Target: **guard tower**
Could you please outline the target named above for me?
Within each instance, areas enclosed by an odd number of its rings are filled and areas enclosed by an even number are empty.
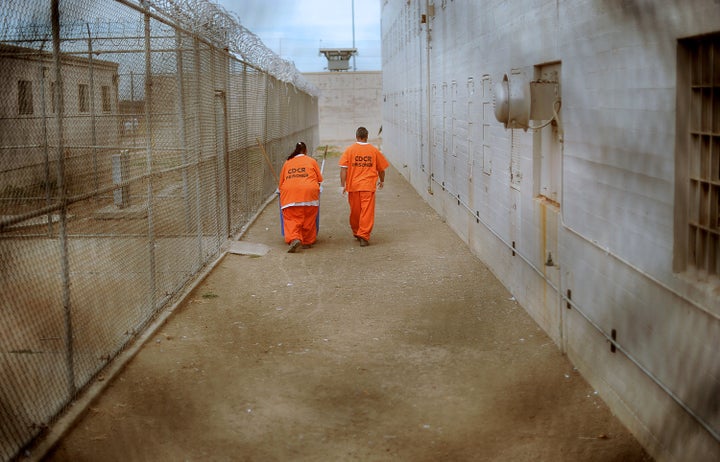
[[[318,51],[325,55],[328,61],[328,71],[345,71],[349,69],[349,59],[358,52],[356,48],[339,48],[333,49],[327,48],[323,48]]]

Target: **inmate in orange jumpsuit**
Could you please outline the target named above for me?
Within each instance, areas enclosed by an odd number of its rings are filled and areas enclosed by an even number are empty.
[[[350,207],[350,213],[349,222],[354,236],[368,243],[374,225],[375,205],[375,193],[377,186],[377,181],[381,174],[390,164],[381,152],[372,145],[366,142],[358,141],[346,149],[340,159],[339,164],[342,169],[346,169],[345,180],[345,190],[348,194],[348,200]]]
[[[303,245],[311,245],[315,243],[317,235],[316,221],[319,209],[320,183],[324,181],[316,160],[303,154],[299,154],[284,163],[279,181],[280,201],[283,218],[284,237],[287,244],[299,239]]]

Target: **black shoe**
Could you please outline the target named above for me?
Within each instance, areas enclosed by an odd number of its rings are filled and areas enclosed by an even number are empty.
[[[288,253],[294,253],[301,244],[301,241],[297,239],[294,239],[289,245]]]
[[[369,246],[369,242],[366,240],[362,238],[359,238],[361,248],[362,247]]]

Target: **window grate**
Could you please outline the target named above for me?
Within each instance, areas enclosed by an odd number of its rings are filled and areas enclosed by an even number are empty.
[[[106,113],[112,112],[111,111],[111,94],[110,87],[108,86],[103,86],[101,87],[102,97],[102,111]]]
[[[89,89],[89,85],[85,84],[79,84],[78,87],[79,112],[84,113],[89,112],[90,108],[89,106],[90,100]]]
[[[56,113],[57,109],[57,104],[58,98],[57,91],[58,93],[58,88],[55,81],[51,81],[50,84],[50,97],[51,111],[53,114]]]
[[[33,105],[32,82],[27,80],[18,80],[18,113],[22,115],[29,115],[33,114]]]
[[[688,178],[688,264],[710,275],[717,275],[720,268],[720,72],[720,35],[690,39],[687,44],[690,68],[689,82],[690,86],[688,107],[689,111]]]

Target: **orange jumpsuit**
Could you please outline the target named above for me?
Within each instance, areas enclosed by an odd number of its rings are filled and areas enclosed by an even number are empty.
[[[298,154],[284,163],[279,180],[280,202],[283,218],[284,237],[287,244],[297,239],[304,245],[311,245],[315,243],[317,235],[317,229],[316,222],[319,209],[320,183],[324,181],[318,165],[314,158],[302,154]]]
[[[350,207],[350,213],[349,222],[354,236],[369,241],[370,235],[374,225],[375,203],[375,193],[380,172],[384,171],[390,164],[381,152],[371,144],[358,141],[346,149],[340,159],[339,164],[341,168],[347,168],[345,188],[348,194],[348,200]]]

